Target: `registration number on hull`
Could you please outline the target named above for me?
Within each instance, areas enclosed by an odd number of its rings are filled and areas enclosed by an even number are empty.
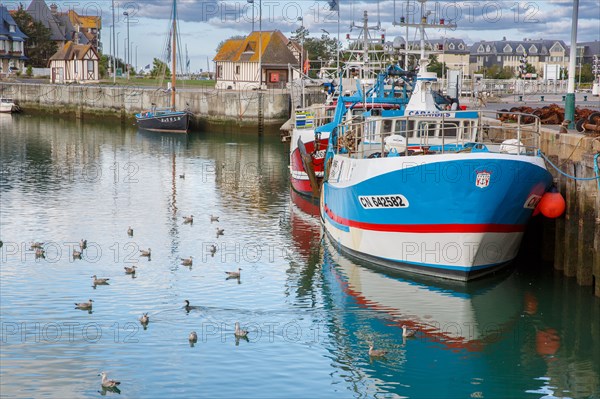
[[[383,195],[379,196],[375,195],[371,196],[359,196],[358,198],[361,205],[365,209],[401,208],[405,208],[409,207],[409,201],[403,195],[399,194],[394,194],[392,195]]]

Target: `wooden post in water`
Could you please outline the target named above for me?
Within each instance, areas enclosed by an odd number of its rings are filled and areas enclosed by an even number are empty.
[[[594,294],[598,297],[600,297],[600,192],[596,191],[595,196],[595,201],[592,201],[592,206],[595,202],[594,210],[595,208],[594,231],[594,242],[593,271],[593,278],[595,281],[595,289]]]
[[[578,284],[584,286],[591,286],[593,283],[594,242],[594,232],[596,215],[594,204],[594,190],[596,189],[594,181],[580,181],[578,189],[579,227],[577,244],[578,260],[578,266],[576,275]],[[590,176],[594,173],[593,168],[587,167],[588,162],[581,162],[576,164],[575,168],[578,176]]]
[[[572,277],[576,275],[579,262],[577,254],[577,242],[579,235],[579,226],[578,203],[577,199],[578,195],[578,183],[575,179],[566,178],[566,205],[564,241],[564,272],[565,276]],[[570,175],[576,176],[574,162],[570,161],[566,163],[564,170]]]
[[[558,217],[555,224],[556,229],[555,234],[555,243],[554,268],[557,270],[563,271],[565,266],[564,265],[565,256],[566,252],[564,243],[565,241],[565,217]],[[559,174],[557,178],[554,179],[556,186],[560,193],[564,195],[566,191],[566,178],[562,175]],[[553,163],[558,164],[558,155],[556,156],[551,156],[550,158]]]

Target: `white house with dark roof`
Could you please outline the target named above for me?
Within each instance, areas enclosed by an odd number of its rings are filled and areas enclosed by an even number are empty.
[[[98,54],[91,44],[79,44],[69,41],[49,59],[49,67],[51,70],[51,83],[97,83],[99,80],[99,58]]]
[[[22,71],[24,67],[24,62],[27,58],[24,52],[24,44],[27,37],[19,28],[6,7],[0,4],[0,77],[8,75],[17,71]]]
[[[253,32],[244,39],[230,39],[223,44],[214,58],[216,75],[216,89],[232,89],[237,90],[258,88],[261,81],[267,88],[277,88],[284,87],[290,81],[297,78],[296,73],[292,72],[293,76],[289,76],[289,64],[296,68],[300,67],[300,54],[302,50],[301,46],[285,37],[279,30],[271,31]],[[262,70],[259,73],[259,58]],[[259,45],[263,46],[259,52]]]

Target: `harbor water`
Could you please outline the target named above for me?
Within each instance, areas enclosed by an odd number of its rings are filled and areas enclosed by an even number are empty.
[[[308,398],[600,398],[600,297],[526,256],[503,273],[466,284],[385,272],[339,254],[334,244],[325,240],[313,205],[294,198],[290,192],[286,150],[276,135],[259,137],[251,132],[193,132],[186,136],[137,132],[137,128],[104,121],[61,121],[30,115],[0,115],[0,257],[0,396],[8,398],[90,398],[104,396],[128,398]],[[101,388],[101,371],[121,383],[116,390]],[[244,339],[233,335],[236,321],[249,333]],[[369,356],[369,344],[388,353],[384,356]],[[31,242],[43,242],[44,256],[37,256]],[[93,308],[81,310],[74,304],[93,300]],[[109,279],[108,284],[94,285],[92,276]],[[226,272],[240,269],[240,278],[228,278]],[[405,339],[402,326],[417,332]],[[150,317],[147,326],[138,321],[145,312]],[[137,266],[136,274],[126,274],[124,267]],[[192,266],[182,266],[182,259],[192,256]],[[197,343],[187,340],[191,331],[197,332]],[[184,216],[192,215],[194,223],[185,223]],[[86,249],[80,249],[80,240],[88,240]],[[139,255],[151,248],[151,257]]]

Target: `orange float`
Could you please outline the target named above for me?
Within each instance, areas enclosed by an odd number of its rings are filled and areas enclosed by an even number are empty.
[[[537,207],[544,216],[548,218],[556,218],[560,216],[564,213],[566,205],[565,201],[562,195],[560,194],[554,185],[550,190],[543,195]]]

